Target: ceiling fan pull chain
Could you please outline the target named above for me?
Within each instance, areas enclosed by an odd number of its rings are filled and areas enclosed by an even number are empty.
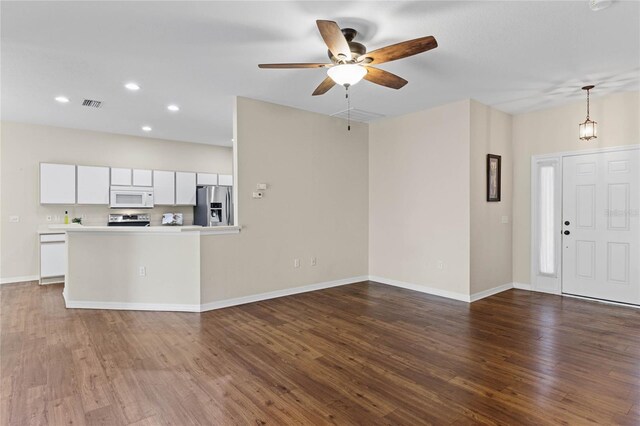
[[[348,119],[348,131],[352,130],[351,129],[350,122],[351,122],[350,117],[350,104],[349,89],[349,85],[347,85],[345,86],[346,90],[347,107]]]

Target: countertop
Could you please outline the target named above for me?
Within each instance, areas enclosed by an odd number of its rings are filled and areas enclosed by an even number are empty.
[[[38,230],[38,234],[59,234],[67,232],[118,233],[126,233],[153,234],[160,233],[164,234],[171,233],[198,232],[205,235],[212,234],[223,234],[236,233],[240,232],[241,226],[223,226],[207,227],[191,225],[189,226],[156,226],[142,227],[134,226],[130,227],[122,226],[102,226],[71,224],[55,224],[51,225],[43,225]]]

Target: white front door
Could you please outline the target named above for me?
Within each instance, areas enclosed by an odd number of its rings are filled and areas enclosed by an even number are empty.
[[[563,293],[633,304],[640,304],[640,170],[640,149],[570,156],[563,158],[562,265],[562,289]]]

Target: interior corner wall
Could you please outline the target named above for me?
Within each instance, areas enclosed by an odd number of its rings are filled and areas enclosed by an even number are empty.
[[[471,295],[476,294],[502,286],[512,286],[512,167],[513,163],[512,148],[512,116],[472,100],[470,118],[471,123],[470,158],[470,212],[471,233],[470,284]],[[488,202],[486,198],[486,154],[496,154],[501,156],[501,198],[499,202]],[[506,217],[508,223],[502,223],[502,217]]]
[[[347,130],[346,121],[333,117],[260,101],[239,97],[236,101],[237,191],[239,225],[243,227],[239,234],[201,236],[201,301],[206,304],[267,294],[284,294],[294,288],[317,284],[328,285],[356,278],[365,280],[368,272],[368,125],[352,122],[351,131]],[[269,186],[260,200],[251,197],[258,183],[265,183]],[[300,259],[300,267],[294,268],[294,259]],[[313,257],[317,258],[317,266],[310,265]]]
[[[460,299],[468,299],[470,290],[470,175],[469,167],[470,151],[470,100],[466,100],[398,117],[385,119],[371,123],[369,129],[369,273],[372,279]]]
[[[586,114],[586,101],[580,101],[559,107],[517,115],[513,119],[513,143],[514,169],[513,214],[514,218],[513,233],[513,278],[516,283],[530,284],[531,209],[530,200],[531,157],[535,155],[628,145],[640,143],[640,91],[624,92],[598,97],[597,88],[592,94],[590,105],[590,115],[598,124],[598,138],[587,141],[580,141],[578,137],[578,123],[583,122]]]

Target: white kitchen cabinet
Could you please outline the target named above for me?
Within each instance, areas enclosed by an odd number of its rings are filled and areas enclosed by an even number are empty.
[[[120,186],[132,186],[132,169],[126,168],[111,168],[111,185]]]
[[[175,172],[171,171],[165,171],[153,170],[153,177],[154,199],[154,205],[175,205]]]
[[[64,233],[61,234],[46,234],[40,236],[40,283],[43,283],[44,280],[58,277],[63,278],[66,272],[66,237]],[[48,282],[56,282],[54,281],[48,280]]]
[[[76,201],[76,165],[71,165],[44,163],[40,163],[40,204],[74,204]]]
[[[175,178],[176,190],[176,205],[196,205],[196,173],[190,172],[176,172]]]
[[[225,186],[233,186],[233,175],[218,174],[218,185]]]
[[[218,176],[217,174],[209,173],[197,173],[197,184],[200,185],[217,185],[218,183]]]
[[[86,166],[77,166],[77,204],[105,205],[109,205],[110,187],[110,171],[109,167]]]
[[[133,169],[133,186],[152,186],[152,171],[150,170],[137,169]]]

